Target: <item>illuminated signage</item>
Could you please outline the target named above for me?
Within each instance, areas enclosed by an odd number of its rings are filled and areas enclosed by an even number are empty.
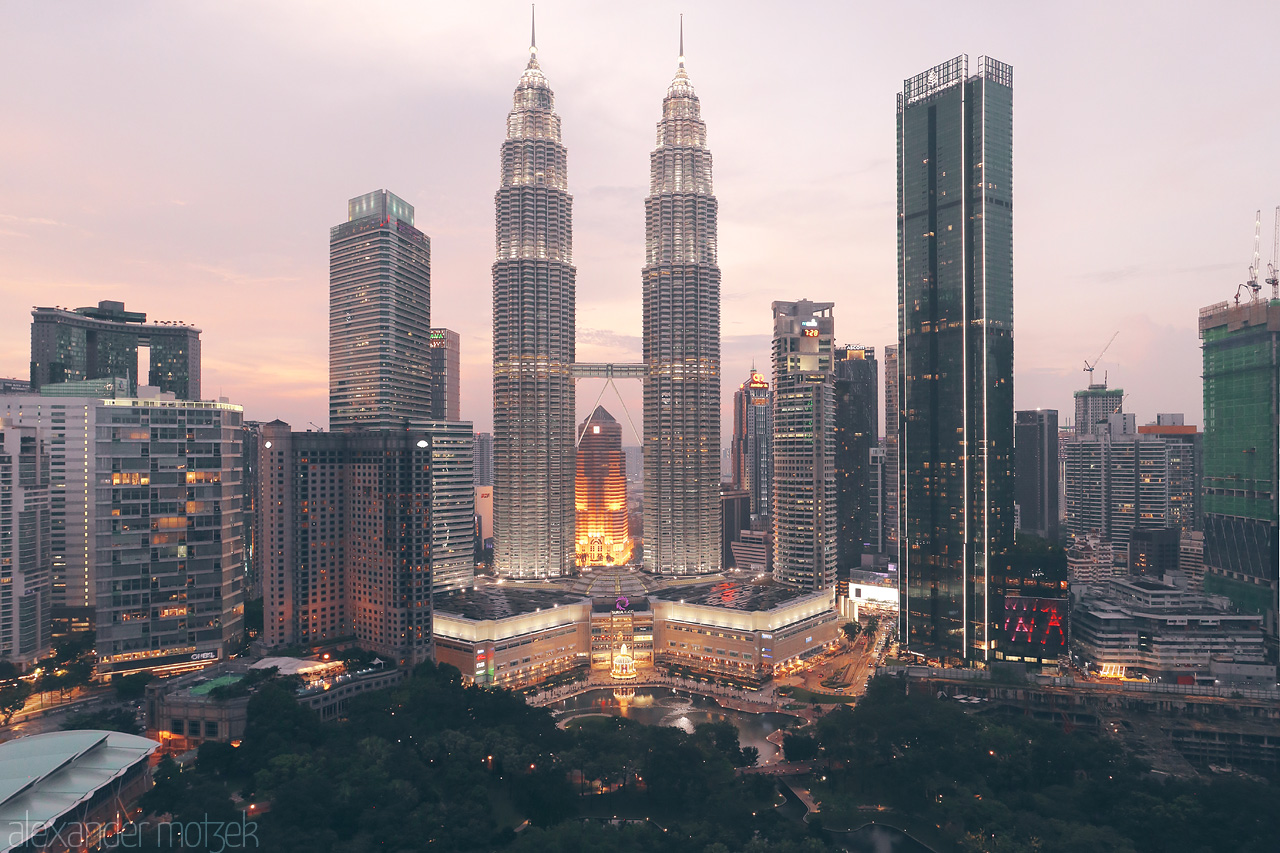
[[[1023,650],[1042,658],[1051,658],[1067,652],[1067,602],[1063,600],[1016,596],[1007,596],[1005,600],[1004,641],[1009,644],[1011,651]]]
[[[809,337],[819,337],[819,330],[815,328],[807,328],[803,330],[804,336]]]
[[[204,652],[190,655],[190,659],[194,661],[216,659],[218,656],[218,652]]]

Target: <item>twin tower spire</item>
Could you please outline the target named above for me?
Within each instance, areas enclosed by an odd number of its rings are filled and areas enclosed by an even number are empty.
[[[516,87],[501,153],[501,181],[495,197],[496,247],[493,269],[494,513],[494,561],[500,575],[528,579],[567,576],[575,571],[575,354],[576,271],[572,259],[572,196],[568,193],[567,156],[553,94],[537,60],[536,26],[532,24],[529,62]],[[644,570],[659,575],[705,574],[721,570],[719,478],[720,448],[720,273],[717,263],[717,203],[712,191],[712,163],[698,101],[685,69],[681,18],[679,65],[666,94],[651,162],[649,194],[645,201],[646,241],[642,283],[643,366],[644,400]]]

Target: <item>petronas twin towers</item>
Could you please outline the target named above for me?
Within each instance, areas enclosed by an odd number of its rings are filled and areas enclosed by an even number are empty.
[[[567,159],[551,89],[539,66],[535,41],[515,92],[502,151],[502,182],[496,194],[496,259],[493,267],[494,509],[495,564],[499,574],[517,578],[558,577],[574,572],[574,449],[575,271],[572,261],[572,198],[567,191]],[[644,563],[646,570],[663,574],[705,574],[721,569],[719,478],[720,436],[720,275],[716,254],[717,203],[712,189],[712,163],[697,96],[685,70],[682,35],[679,67],[667,91],[651,160],[650,193],[645,203],[646,249],[643,272],[644,480]]]

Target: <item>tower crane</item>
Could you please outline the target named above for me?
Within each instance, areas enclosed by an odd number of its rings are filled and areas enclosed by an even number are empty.
[[[1252,300],[1256,300],[1262,285],[1257,281],[1260,270],[1261,211],[1257,210],[1255,218],[1255,238],[1252,262],[1249,268],[1249,279],[1238,287],[1234,302],[1239,305],[1241,294],[1247,287],[1250,291]]]
[[[1280,206],[1276,206],[1273,245],[1271,260],[1268,266],[1268,276],[1265,282],[1271,285],[1273,299],[1280,298],[1280,276],[1277,272],[1277,264],[1280,264]]]
[[[1112,336],[1099,354],[1091,363],[1086,360],[1083,370],[1089,374],[1089,384],[1092,385],[1093,373],[1097,364],[1119,334],[1119,329]]]

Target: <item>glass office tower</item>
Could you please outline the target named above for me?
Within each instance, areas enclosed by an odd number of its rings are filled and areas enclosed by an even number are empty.
[[[408,420],[428,420],[431,416],[430,351],[430,239],[414,226],[414,207],[384,189],[348,200],[348,221],[330,229],[330,429],[337,430],[361,428],[403,428]]]
[[[995,656],[993,622],[1001,613],[1006,578],[1005,559],[1013,534],[1012,67],[987,57],[979,58],[977,74],[970,76],[967,57],[960,56],[907,80],[898,98],[899,390],[899,447],[901,502],[900,635],[904,650],[946,664],[979,664]]]

